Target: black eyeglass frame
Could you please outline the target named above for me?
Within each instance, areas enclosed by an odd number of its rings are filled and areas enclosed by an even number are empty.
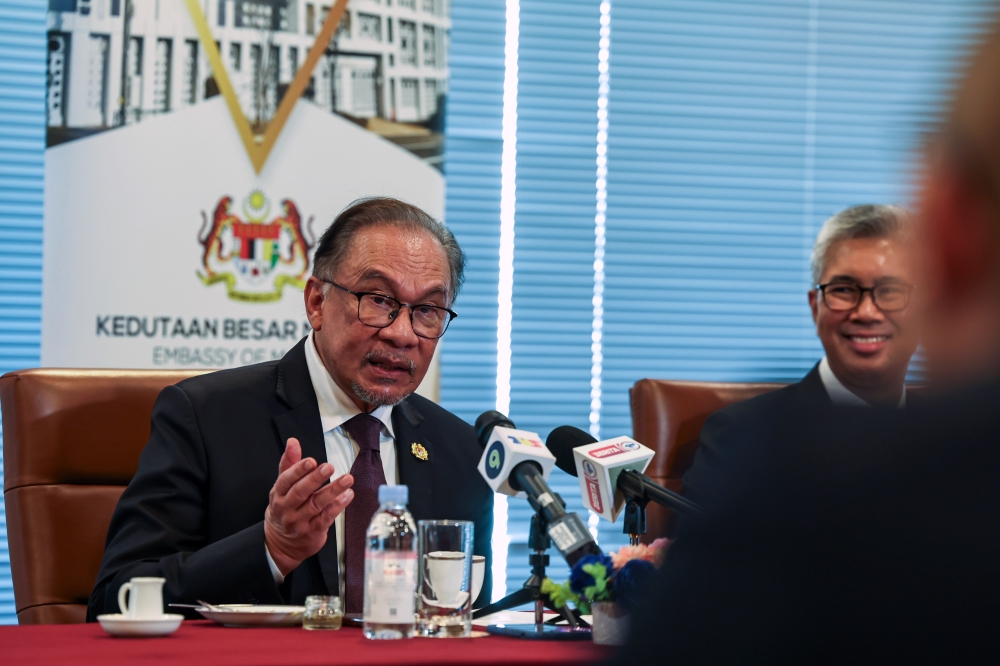
[[[872,303],[878,308],[884,312],[898,312],[904,310],[908,307],[911,296],[915,286],[903,282],[893,283],[893,286],[905,287],[906,291],[906,296],[904,304],[900,307],[888,309],[879,304],[876,295],[876,290],[881,287],[886,285],[878,285],[867,288],[862,287],[854,282],[829,282],[825,284],[820,284],[814,285],[814,289],[820,291],[823,302],[830,310],[838,312],[848,312],[857,308],[863,303],[866,292],[871,294]],[[851,287],[857,289],[859,293],[857,302],[851,307],[839,309],[831,306],[827,299],[826,289],[832,286],[840,286]]]
[[[449,309],[431,304],[410,304],[404,303],[392,297],[380,292],[356,292],[332,281],[322,278],[318,279],[358,298],[358,319],[364,325],[379,329],[387,328],[393,324],[404,306],[410,310],[411,327],[416,336],[426,339],[440,339],[447,331],[451,322],[459,314]],[[428,307],[447,312],[449,317],[440,335],[431,337],[419,334],[413,326],[413,315],[414,307]],[[396,303],[397,307],[391,312],[389,323],[384,326],[372,325],[362,320],[360,311],[361,301],[364,296],[377,296]]]

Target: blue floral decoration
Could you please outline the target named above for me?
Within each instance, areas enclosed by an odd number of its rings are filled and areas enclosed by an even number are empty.
[[[600,564],[604,566],[608,576],[610,576],[613,569],[611,557],[603,555],[589,555],[576,562],[572,568],[569,581],[570,589],[575,593],[582,596],[585,594],[584,590],[597,584],[594,577],[591,573],[584,571],[584,566],[592,564]]]
[[[639,599],[644,591],[648,589],[657,569],[651,562],[636,559],[628,562],[614,575],[613,582],[615,599],[623,608],[627,612],[632,612],[636,610]]]

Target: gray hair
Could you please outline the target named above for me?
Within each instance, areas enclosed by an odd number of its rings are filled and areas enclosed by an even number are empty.
[[[900,233],[908,233],[911,222],[909,211],[893,205],[866,204],[850,207],[834,215],[825,221],[817,236],[811,257],[812,281],[813,285],[818,284],[826,268],[827,256],[832,245],[838,241],[862,238],[887,238]]]
[[[451,288],[450,301],[454,302],[464,280],[466,257],[450,230],[418,207],[390,197],[371,197],[357,200],[340,213],[320,239],[314,255],[313,276],[322,279],[331,278],[347,255],[354,235],[362,229],[373,226],[384,225],[427,231],[441,244],[449,264]]]

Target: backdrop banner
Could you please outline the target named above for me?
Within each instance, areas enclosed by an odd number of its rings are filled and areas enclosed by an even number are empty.
[[[442,220],[444,209],[441,126],[447,73],[444,40],[449,22],[441,0],[366,6],[362,13],[340,0],[323,16],[303,0],[267,0],[239,2],[76,0],[50,3],[49,144],[46,155],[42,355],[44,366],[213,369],[238,366],[278,358],[309,331],[301,296],[317,239],[340,210],[359,197],[383,195],[404,199]],[[417,34],[424,36],[422,53],[417,53]]]

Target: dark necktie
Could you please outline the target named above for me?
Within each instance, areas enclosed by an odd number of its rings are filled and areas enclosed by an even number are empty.
[[[379,506],[378,497],[378,487],[386,483],[379,447],[381,422],[368,414],[358,414],[343,424],[343,429],[350,434],[360,449],[350,471],[354,479],[353,489],[355,496],[346,509],[345,524],[345,613],[363,613],[365,536],[370,523]]]

